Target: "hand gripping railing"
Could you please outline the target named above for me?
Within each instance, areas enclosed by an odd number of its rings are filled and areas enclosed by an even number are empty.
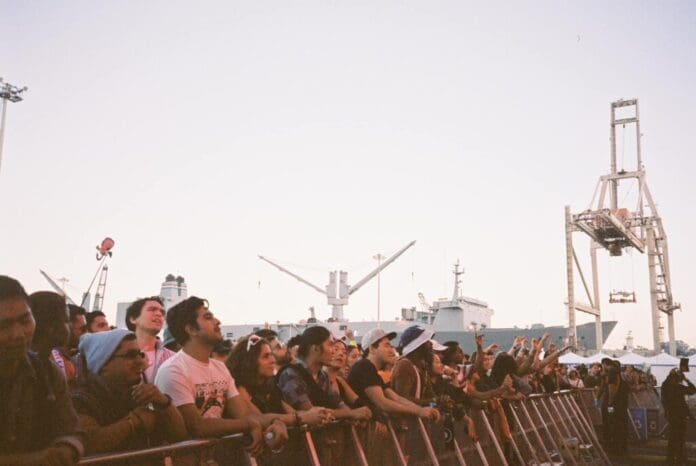
[[[84,458],[79,464],[85,466],[123,463],[134,464],[155,463],[169,465],[187,464],[186,459],[197,465],[213,457],[212,451],[220,449],[237,455],[252,465],[285,465],[292,458],[293,465],[302,463],[311,466],[380,466],[384,465],[403,466],[433,465],[438,466],[507,466],[511,463],[527,464],[610,465],[609,459],[601,446],[588,410],[596,408],[593,401],[588,407],[581,391],[574,390],[542,395],[532,395],[522,400],[503,402],[503,409],[493,410],[486,406],[482,409],[470,408],[468,414],[473,421],[473,430],[462,420],[448,419],[448,423],[435,423],[410,416],[386,417],[358,425],[343,421],[320,427],[289,428],[290,441],[280,453],[267,453],[256,460],[247,456],[244,450],[244,434],[237,434],[217,439],[191,440],[143,450],[103,454]]]

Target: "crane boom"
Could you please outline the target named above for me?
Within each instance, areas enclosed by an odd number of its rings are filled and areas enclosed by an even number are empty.
[[[352,294],[359,289],[373,278],[380,272],[389,265],[393,262],[407,250],[417,242],[414,240],[405,246],[390,257],[362,279],[357,283],[349,288],[349,294]]]
[[[258,254],[258,258],[270,264],[279,270],[291,276],[302,283],[303,283],[324,295],[326,295],[326,290],[323,289],[313,284],[307,280],[277,264],[266,258]]]
[[[54,290],[59,294],[65,297],[67,303],[75,305],[76,304],[65,292],[47,273],[42,270],[39,270],[40,272],[49,283]]]

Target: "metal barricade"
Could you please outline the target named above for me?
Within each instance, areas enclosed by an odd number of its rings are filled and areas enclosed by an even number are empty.
[[[374,420],[359,428],[352,424],[341,422],[320,428],[289,429],[290,440],[280,452],[266,452],[259,458],[249,458],[244,449],[244,435],[238,434],[218,439],[192,440],[145,450],[122,452],[88,457],[79,462],[81,466],[108,464],[159,464],[167,466],[179,465],[230,464],[269,466],[273,465],[346,466],[417,466],[424,465],[447,466],[507,466],[511,464],[538,465],[611,465],[610,461],[600,443],[582,391],[565,391],[552,394],[532,395],[523,400],[503,402],[503,409],[470,409],[468,414],[474,422],[471,432],[464,420],[455,420],[450,416],[446,422],[435,423],[414,417]],[[214,462],[220,450],[238,459]],[[509,424],[509,435],[504,427]]]
[[[223,448],[241,452],[242,458],[246,458],[247,464],[252,464],[252,460],[247,456],[243,449],[244,434],[235,434],[218,439],[210,439],[190,440],[167,445],[140,450],[109,453],[89,456],[82,459],[78,464],[82,466],[109,465],[154,465],[158,464],[167,466],[171,465],[184,466],[205,464],[211,460],[214,465],[214,449]]]

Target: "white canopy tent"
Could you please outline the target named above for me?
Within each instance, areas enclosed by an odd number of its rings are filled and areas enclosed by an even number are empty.
[[[655,377],[658,387],[659,387],[666,378],[671,369],[680,367],[679,366],[680,359],[672,356],[663,351],[657,355],[647,359],[646,361],[650,366],[650,371]]]
[[[629,352],[620,357],[616,359],[623,365],[637,366],[642,365],[648,363],[648,358],[642,356],[632,352]]]
[[[680,359],[676,357],[670,355],[663,351],[657,355],[649,358],[645,361],[652,366],[663,366],[678,367],[679,365]]]
[[[573,365],[586,364],[588,363],[587,358],[581,356],[571,352],[560,356],[559,361],[562,364]]]

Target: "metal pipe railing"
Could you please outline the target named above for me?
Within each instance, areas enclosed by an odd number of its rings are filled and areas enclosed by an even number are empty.
[[[599,441],[589,411],[596,408],[593,400],[587,400],[579,389],[546,394],[536,394],[520,401],[509,402],[507,412],[511,436],[510,445],[516,462],[529,463],[556,462],[556,454],[563,458],[563,462],[570,465],[589,464],[612,464]],[[466,434],[461,421],[453,421],[449,447],[443,450],[444,440],[439,437],[443,433],[439,427],[413,417],[410,421],[415,430],[410,442],[416,441],[418,445],[402,444],[403,440],[388,417],[382,422],[386,426],[385,448],[391,448],[399,466],[407,466],[409,461],[404,449],[411,451],[415,447],[430,465],[457,463],[461,466],[469,464],[498,465],[508,466],[508,460],[502,447],[504,438],[497,430],[505,419],[497,419],[500,413],[488,415],[484,408],[470,413],[478,432],[487,434],[479,440],[477,436]],[[212,450],[223,446],[233,451],[243,449],[247,437],[241,433],[214,439],[196,439],[140,450],[109,453],[85,457],[78,464],[82,466],[160,461],[167,466],[177,457],[197,455],[199,459],[204,455],[212,456]],[[354,424],[343,422],[334,422],[327,426],[310,428],[306,426],[288,429],[295,440],[292,452],[305,456],[310,466],[322,466],[322,453],[335,455],[336,451],[327,451],[313,438],[314,434],[326,435],[329,429],[335,429],[346,457],[343,466],[369,466],[368,456],[361,440],[362,436]],[[250,464],[255,464],[254,458],[249,458]],[[367,429],[367,436],[375,430]]]

